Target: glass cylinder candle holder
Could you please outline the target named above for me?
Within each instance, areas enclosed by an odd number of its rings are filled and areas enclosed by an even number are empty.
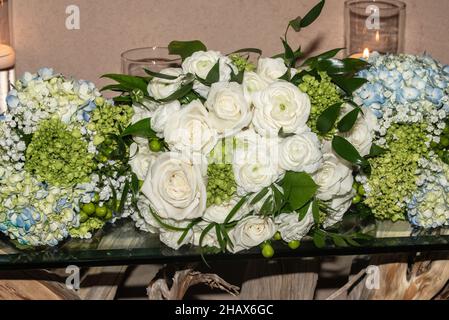
[[[345,33],[347,54],[357,57],[364,57],[369,56],[369,52],[390,53],[402,53],[404,49],[406,9],[405,3],[395,0],[349,0],[345,2]]]
[[[148,76],[144,69],[148,69],[155,72],[159,72],[164,69],[169,68],[179,68],[182,62],[179,57],[170,55],[168,48],[162,47],[148,47],[144,48],[139,48],[128,50],[122,54],[122,73],[125,74],[135,76]]]

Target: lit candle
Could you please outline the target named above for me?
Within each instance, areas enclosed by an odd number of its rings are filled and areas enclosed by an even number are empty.
[[[361,59],[368,60],[370,56],[370,52],[368,48],[365,48],[363,52],[364,53],[357,53],[350,56],[350,58],[359,59]]]
[[[15,54],[14,49],[9,46],[0,44],[0,70],[4,70],[13,68],[15,64]]]

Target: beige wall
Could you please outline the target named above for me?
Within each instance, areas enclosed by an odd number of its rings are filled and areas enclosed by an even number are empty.
[[[14,30],[18,61],[17,66],[18,73],[28,70],[35,70],[42,66],[50,66],[61,72],[98,82],[98,76],[107,72],[120,72],[120,53],[126,49],[144,46],[165,45],[172,39],[201,39],[210,47],[225,52],[243,47],[259,47],[268,55],[281,50],[279,38],[283,33],[288,20],[305,13],[318,0],[13,0]],[[425,49],[444,62],[449,63],[449,20],[446,16],[449,12],[449,0],[405,0],[408,6],[407,13],[406,50],[411,53],[422,53]],[[343,15],[343,0],[329,0],[322,16],[313,26],[301,33],[300,37],[292,36],[296,43],[303,43],[305,48],[321,50],[344,46]],[[81,30],[70,31],[65,28],[66,6],[72,4],[78,4],[81,10]]]

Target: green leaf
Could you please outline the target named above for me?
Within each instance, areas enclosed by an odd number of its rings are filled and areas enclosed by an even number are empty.
[[[335,75],[333,75],[332,78],[333,82],[343,90],[347,95],[352,96],[353,93],[369,81],[367,79],[354,77],[354,78]]]
[[[171,55],[177,55],[181,56],[182,60],[184,60],[189,57],[194,53],[200,51],[207,51],[207,47],[200,41],[196,40],[192,41],[173,41],[169,44],[168,48]]]
[[[319,248],[324,248],[326,244],[326,237],[324,233],[320,230],[316,230],[314,233],[313,237],[313,241],[316,247]]]
[[[181,99],[187,95],[192,91],[193,87],[193,82],[184,85],[170,96],[164,99],[159,100],[159,102],[166,103],[167,103],[172,101]]]
[[[296,32],[300,32],[302,27],[301,25],[302,17],[298,16],[297,18],[292,20],[289,22],[289,26],[291,26]]]
[[[175,80],[179,78],[179,76],[174,76],[160,73],[154,72],[148,69],[144,69],[145,72],[152,77],[157,78],[168,80]]]
[[[233,54],[244,53],[249,53],[247,52],[255,53],[259,55],[262,55],[262,50],[257,48],[243,48],[230,53],[228,56]]]
[[[156,133],[152,130],[151,125],[151,118],[145,118],[136,123],[131,125],[125,129],[121,135],[121,137],[131,136],[135,136],[147,138],[157,138]]]
[[[319,55],[309,58],[302,64],[305,65],[312,65],[316,63],[318,61],[324,59],[330,59],[335,57],[340,51],[344,49],[345,48],[337,48],[323,53]]]
[[[215,226],[215,228],[217,239],[217,240],[223,253],[227,252],[226,251],[226,244],[223,238],[219,223],[218,225],[217,223]]]
[[[299,222],[303,220],[306,216],[309,211],[311,204],[309,201],[308,203],[298,210],[298,215],[299,213],[298,220]]]
[[[143,91],[143,92],[147,92],[148,82],[145,78],[141,77],[117,74],[107,74],[102,76],[102,78],[107,78],[115,81],[119,83],[121,86],[129,91],[131,91],[135,89],[139,89]]]
[[[331,234],[331,238],[334,243],[337,247],[347,247],[348,245],[344,238],[339,235],[335,234]]]
[[[245,197],[243,197],[234,207],[229,214],[225,220],[224,224],[226,225],[227,224],[231,221],[243,205],[247,200],[247,196]]]
[[[360,108],[356,108],[350,112],[343,117],[338,124],[338,130],[343,133],[348,132],[352,129],[357,121],[359,115],[361,111],[361,109]]]
[[[318,188],[317,184],[316,184],[309,174],[304,173],[292,172],[287,172],[283,181],[284,195],[293,210],[295,211],[301,208],[311,200],[315,195]]]
[[[252,206],[256,204],[264,198],[267,194],[269,190],[268,188],[265,188],[257,194],[252,200],[250,203]]]
[[[130,184],[128,179],[125,183],[124,188],[122,191],[122,195],[119,206],[118,213],[121,214],[124,212],[125,205],[127,200],[130,187]]]
[[[335,136],[332,142],[332,146],[334,150],[339,156],[353,164],[358,165],[363,167],[369,165],[366,159],[363,158],[352,144],[344,138],[339,136]]]
[[[369,155],[365,157],[367,158],[371,158],[379,156],[387,152],[388,152],[388,150],[379,146],[375,144],[372,144]]]
[[[231,78],[231,82],[235,82],[239,84],[241,84],[243,83],[245,71],[243,70],[236,74],[233,72],[232,71]]]
[[[313,23],[320,15],[325,4],[325,0],[321,0],[320,2],[301,19],[300,23],[300,27],[303,28],[307,27]]]
[[[317,120],[317,128],[319,132],[325,134],[332,130],[340,114],[341,108],[343,103],[338,103],[333,105],[328,108],[321,114]]]
[[[272,192],[273,190],[274,208],[273,207],[274,214],[275,214],[279,213],[283,206],[284,202],[284,196],[280,190],[274,184],[271,186]]]
[[[278,79],[281,80],[290,81],[291,77],[291,70],[292,69],[288,68],[287,72],[282,76]]]
[[[197,219],[193,221],[192,221],[186,228],[182,234],[179,240],[178,241],[178,245],[179,245],[184,241],[188,234],[191,229],[200,222],[201,222],[201,219]]]
[[[312,203],[312,211],[314,219],[315,224],[318,225],[320,224],[320,213],[319,202],[316,200],[315,199]]]
[[[212,68],[209,72],[205,80],[207,83],[212,84],[220,81],[220,61],[218,61]]]

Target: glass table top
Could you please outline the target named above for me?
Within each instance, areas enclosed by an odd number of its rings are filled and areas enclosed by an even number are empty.
[[[18,250],[6,238],[0,238],[0,270],[17,269],[57,268],[71,265],[84,266],[102,266],[196,262],[202,261],[200,249],[187,246],[176,251],[167,247],[160,242],[157,236],[142,232],[136,229],[131,221],[119,221],[115,226],[111,225],[100,231],[91,240],[69,240],[55,248],[51,248],[27,250]],[[367,240],[356,247],[338,247],[330,243],[322,248],[316,248],[311,239],[305,239],[298,250],[292,250],[286,245],[279,242],[272,243],[276,253],[275,258],[293,258],[323,256],[359,255],[383,253],[433,251],[449,250],[449,235],[427,235],[411,236],[411,230],[407,224],[401,223],[383,223],[364,226],[364,232],[373,236],[372,240]],[[236,254],[212,254],[204,256],[207,261],[228,260],[241,260],[264,259],[259,248],[254,249]]]

